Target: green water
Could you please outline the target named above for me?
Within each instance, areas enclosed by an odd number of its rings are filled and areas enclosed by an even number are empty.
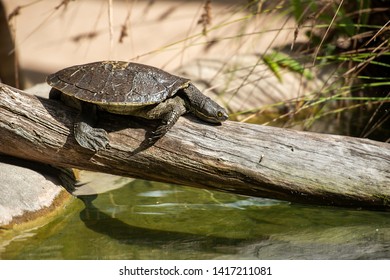
[[[0,242],[0,259],[260,259],[379,259],[390,258],[390,213],[322,207],[313,207],[257,198],[252,198],[179,186],[136,180],[118,189],[94,196],[85,196],[72,202],[62,214],[41,227],[7,234]]]

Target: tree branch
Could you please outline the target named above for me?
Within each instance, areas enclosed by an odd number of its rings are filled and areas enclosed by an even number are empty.
[[[56,101],[35,97],[0,83],[0,153],[63,167],[71,167],[138,178],[180,184],[252,196],[265,197],[303,203],[385,209],[390,208],[390,144],[363,139],[298,131],[229,121],[220,126],[208,125],[193,118],[182,117],[168,133],[154,145],[146,149],[141,149],[147,133],[158,123],[137,118],[102,113],[98,126],[108,130],[110,139],[110,148],[95,154],[81,147],[75,142],[72,131],[76,110],[67,107]]]

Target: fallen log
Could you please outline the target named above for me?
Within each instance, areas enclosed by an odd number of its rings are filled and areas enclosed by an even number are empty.
[[[62,167],[70,167],[156,181],[166,182],[216,190],[251,196],[264,197],[309,204],[390,209],[390,144],[364,139],[297,131],[272,127],[227,121],[221,126],[209,125],[190,117],[182,117],[166,135],[151,147],[144,147],[145,140],[152,129],[156,126],[156,122],[135,118],[102,113],[98,126],[107,130],[110,138],[110,148],[95,154],[79,146],[74,140],[72,128],[77,111],[63,105],[57,101],[34,96],[0,83],[0,153]]]

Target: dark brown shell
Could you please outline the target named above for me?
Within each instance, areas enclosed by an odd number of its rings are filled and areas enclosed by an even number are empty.
[[[103,61],[69,67],[48,76],[47,83],[67,95],[83,101],[101,105],[132,106],[130,105],[138,106],[159,103],[174,95],[179,89],[188,87],[189,80],[168,73],[160,69],[154,67],[136,63],[116,61]]]

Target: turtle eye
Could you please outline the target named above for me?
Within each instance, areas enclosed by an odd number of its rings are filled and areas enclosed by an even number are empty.
[[[217,113],[217,119],[220,121],[226,121],[224,120],[228,119],[227,113],[224,111],[219,110]]]

